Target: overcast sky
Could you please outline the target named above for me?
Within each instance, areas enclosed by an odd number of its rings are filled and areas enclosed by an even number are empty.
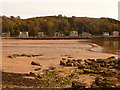
[[[60,14],[71,17],[69,16],[88,17],[92,17],[96,18],[103,17],[107,17],[111,18],[118,19],[118,1],[120,0],[0,0],[0,13],[1,15],[12,16],[20,16],[22,18],[27,18],[41,16],[56,15]]]

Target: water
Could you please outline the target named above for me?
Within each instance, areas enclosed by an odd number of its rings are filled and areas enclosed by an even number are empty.
[[[90,40],[90,42],[94,43],[103,47],[102,53],[103,52],[108,53],[117,54],[118,56],[118,51],[120,51],[120,40],[114,40],[102,39],[98,39],[100,40],[96,39],[94,40]]]

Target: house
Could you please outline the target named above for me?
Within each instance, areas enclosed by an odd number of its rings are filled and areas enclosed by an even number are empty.
[[[54,35],[54,37],[60,37],[65,36],[59,32],[55,32]]]
[[[47,36],[43,33],[45,32],[38,32],[38,37],[37,35],[38,38],[45,37]]]
[[[112,34],[112,36],[117,37],[119,36],[119,31],[113,31]]]
[[[82,32],[82,36],[89,36],[92,35],[88,32]]]
[[[69,35],[69,36],[73,37],[78,36],[78,32],[76,31],[71,31]]]
[[[10,35],[11,37],[10,32],[6,33],[2,33],[2,37],[10,37]]]
[[[19,36],[17,37],[24,38],[28,38],[29,36],[28,32],[19,32]]]
[[[103,36],[109,37],[108,36],[110,35],[109,32],[103,32]]]

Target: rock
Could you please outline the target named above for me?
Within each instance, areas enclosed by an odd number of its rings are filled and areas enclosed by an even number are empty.
[[[79,69],[75,71],[75,72],[79,74],[83,74],[84,71]]]
[[[60,65],[62,65],[66,66],[67,64],[66,65],[66,60],[60,60]]]
[[[113,77],[100,77],[96,78],[96,82],[95,80],[96,85],[98,85],[100,87],[105,88],[116,87],[117,86],[115,82],[119,80],[118,79]]]
[[[105,59],[96,59],[96,62],[99,63],[105,63]]]
[[[20,55],[18,54],[13,54],[14,57],[18,57]]]
[[[90,61],[95,62],[97,60],[93,59],[87,59]]]
[[[28,73],[32,75],[35,76],[36,76],[41,72],[37,71],[32,71]]]
[[[12,54],[11,56],[7,56],[10,58],[15,58]]]
[[[92,66],[95,68],[97,68],[101,65],[97,63],[96,63],[92,63]]]
[[[57,68],[54,66],[49,66],[50,71],[51,70],[55,70]]]
[[[83,59],[77,59],[77,61],[79,64],[82,60]]]
[[[106,67],[106,63],[101,63],[100,62],[99,67]]]
[[[115,59],[115,56],[110,56],[112,57],[108,57],[108,59]]]
[[[59,72],[58,75],[58,76],[62,77],[66,77],[68,75],[63,72]]]
[[[67,62],[70,63],[75,62],[73,60],[69,59],[68,58]]]
[[[78,69],[82,69],[86,67],[85,66],[84,64],[80,64],[78,67]]]
[[[28,73],[35,76],[35,73],[31,72]]]
[[[83,70],[85,74],[94,73],[94,70],[88,69],[83,69]]]
[[[92,65],[92,61],[88,60],[85,60],[86,63],[88,63],[88,65]]]
[[[62,60],[66,60],[66,58],[62,58]]]
[[[67,62],[67,64],[66,62],[67,66],[73,66],[75,65],[71,62]]]
[[[74,58],[70,56],[69,56],[68,58]]]
[[[43,56],[43,54],[38,54],[40,55],[36,54],[33,54],[32,57]]]
[[[37,71],[41,70],[41,68],[36,68],[35,71]]]
[[[74,62],[73,65],[74,66],[79,66],[79,63],[78,62]]]
[[[22,54],[19,56],[26,56],[26,54]]]
[[[120,60],[117,60],[117,64],[119,64],[120,66]]]
[[[31,53],[30,55],[27,55],[27,57],[32,57]]]
[[[32,61],[31,64],[32,65],[42,66],[37,62],[36,62]]]
[[[75,88],[85,88],[86,87],[86,83],[81,83],[79,80],[75,79],[73,80],[72,81],[72,87]]]

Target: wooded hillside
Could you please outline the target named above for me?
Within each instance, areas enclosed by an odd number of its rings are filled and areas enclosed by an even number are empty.
[[[20,16],[16,17],[10,16],[12,17],[2,16],[2,32],[4,33],[9,32],[12,34],[10,35],[14,37],[18,36],[18,35],[20,31],[28,31],[30,36],[32,36],[32,37],[36,36],[38,32],[43,32],[47,35],[52,37],[55,32],[59,32],[62,33],[67,36],[68,35],[70,31],[78,31],[79,34],[83,32],[88,32],[92,34],[93,35],[100,35],[104,32],[109,32],[111,33],[113,31],[120,31],[120,27],[117,26],[120,25],[120,21],[114,20],[116,19],[106,18],[95,18],[79,17],[74,17],[76,16],[71,17],[67,17],[60,15],[56,16],[52,16],[38,17],[26,19],[20,19]]]

